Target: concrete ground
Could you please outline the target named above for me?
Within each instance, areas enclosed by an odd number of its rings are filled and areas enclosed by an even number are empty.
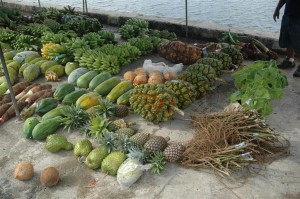
[[[233,199],[237,198],[248,199],[300,199],[300,79],[292,77],[293,70],[289,71],[282,71],[288,76],[289,85],[284,91],[284,99],[273,101],[274,111],[267,119],[267,123],[278,132],[289,140],[291,144],[289,156],[275,161],[270,164],[240,171],[227,178],[222,178],[211,170],[199,169],[190,169],[184,168],[177,164],[168,164],[166,170],[160,175],[154,175],[147,171],[130,189],[122,190],[119,186],[115,177],[105,175],[99,170],[93,171],[78,162],[72,152],[63,151],[55,154],[49,153],[44,147],[44,142],[26,139],[21,136],[23,124],[17,123],[15,117],[0,127],[0,199],[71,199],[75,198],[98,199],[125,199],[129,198],[140,199],[164,198],[177,199],[185,198],[192,199]],[[223,74],[226,83],[218,84],[208,95],[197,101],[185,111],[185,117],[177,115],[173,120],[155,125],[144,120],[136,115],[131,114],[125,119],[137,122],[139,131],[145,131],[157,135],[169,136],[174,142],[185,142],[192,138],[194,130],[190,128],[188,119],[194,111],[208,112],[221,110],[230,103],[227,97],[228,92],[234,91],[233,81],[230,74]],[[24,160],[32,162],[36,171],[32,180],[24,182],[12,178],[12,173],[17,163]],[[57,186],[50,188],[41,187],[39,180],[39,174],[42,169],[49,166],[57,167],[60,173],[60,181]],[[122,73],[133,68],[142,66],[144,60],[149,58],[156,62],[162,61],[171,65],[168,61],[154,54],[146,57],[142,57],[137,61],[123,68]],[[66,133],[62,132],[73,143],[85,136],[78,132]],[[93,139],[93,145],[98,146],[97,142]],[[53,83],[54,87],[59,83]]]

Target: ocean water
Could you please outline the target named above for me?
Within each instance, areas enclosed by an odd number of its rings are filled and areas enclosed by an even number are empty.
[[[188,0],[188,20],[210,22],[225,25],[238,29],[243,28],[258,30],[259,31],[275,33],[279,32],[280,26],[280,20],[274,23],[272,16],[275,8],[279,0]],[[110,11],[136,13],[147,16],[156,16],[172,18],[184,21],[185,19],[185,0],[106,0],[87,0],[88,8]],[[41,4],[48,4],[64,6],[70,5],[79,9],[82,9],[82,0],[40,0]],[[3,2],[13,2],[23,4],[29,3],[38,5],[38,0],[3,0]]]

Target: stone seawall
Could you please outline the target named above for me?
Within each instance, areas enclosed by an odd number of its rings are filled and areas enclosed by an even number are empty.
[[[251,36],[261,41],[268,47],[279,52],[283,52],[283,49],[280,49],[278,42],[278,33],[273,33],[263,32],[255,30],[240,29],[236,29],[223,25],[213,23],[194,21],[188,21],[188,38],[197,40],[208,41],[216,41],[222,36],[222,32],[230,30],[232,32]],[[127,19],[132,18],[138,18],[145,19],[149,21],[149,27],[162,30],[162,29],[166,29],[170,31],[175,32],[178,36],[182,37],[186,37],[186,27],[185,20],[180,20],[169,18],[154,17],[150,16],[145,16],[138,14],[133,13],[115,12],[105,11],[97,9],[89,9],[89,15],[98,18],[101,23],[114,26],[120,26],[124,24]],[[31,13],[39,9],[38,4],[30,4],[26,5],[22,4],[8,3],[5,2],[2,4],[6,7],[14,8],[24,12]],[[55,7],[62,10],[62,7],[44,4],[42,5],[45,7]],[[76,11],[82,11],[81,9]]]

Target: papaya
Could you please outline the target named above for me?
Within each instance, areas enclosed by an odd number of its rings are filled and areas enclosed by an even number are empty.
[[[33,139],[41,140],[45,139],[48,135],[55,133],[56,131],[61,125],[63,121],[63,118],[59,116],[58,116],[51,119],[47,120],[41,122],[35,126],[32,132],[32,135]]]
[[[36,109],[36,113],[39,115],[43,115],[56,107],[57,107],[58,103],[59,102],[55,99],[53,98],[45,98],[41,100],[40,100],[37,105]]]
[[[23,128],[23,136],[28,139],[31,138],[32,138],[32,132],[35,126],[40,123],[38,119],[35,117],[29,117],[29,119],[28,117],[24,123]]]
[[[66,105],[70,105],[75,104],[78,98],[87,93],[87,90],[85,89],[78,89],[80,90],[76,90],[66,95],[62,101],[62,103]]]
[[[120,79],[115,77],[111,77],[111,78],[103,82],[94,89],[94,91],[100,95],[107,95],[115,86],[121,82],[121,80]]]
[[[116,102],[119,97],[123,94],[129,90],[133,88],[132,82],[128,81],[123,81],[121,82],[113,88],[110,92],[106,97],[106,99],[112,102]]]
[[[78,68],[71,72],[69,76],[68,77],[68,83],[70,83],[74,85],[76,85],[77,81],[78,78],[89,71],[87,68],[79,67],[81,68]]]
[[[53,95],[54,98],[60,101],[63,100],[66,95],[76,90],[75,89],[75,88],[73,84],[68,83],[64,83],[64,84],[59,85],[56,89]]]
[[[128,105],[130,104],[129,101],[131,94],[133,90],[134,89],[131,89],[129,90],[120,96],[117,100],[117,104],[120,105]]]
[[[80,88],[88,88],[89,86],[90,81],[96,76],[98,75],[98,72],[94,71],[90,71],[86,73],[78,78],[77,83],[77,87]]]
[[[84,110],[86,110],[90,108],[99,104],[99,100],[101,99],[101,96],[98,94],[94,92],[89,92],[91,93],[87,93],[78,98],[75,104],[76,104],[76,106]]]
[[[90,81],[89,85],[89,89],[92,91],[100,84],[106,80],[107,80],[112,77],[110,73],[108,72],[102,72],[96,76]]]

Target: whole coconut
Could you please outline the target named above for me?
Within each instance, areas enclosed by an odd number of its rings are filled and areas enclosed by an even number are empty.
[[[23,161],[19,163],[16,167],[13,174],[13,177],[21,181],[24,181],[29,180],[33,177],[34,173],[34,170],[33,166],[30,162],[26,161]]]
[[[48,168],[44,168],[41,172],[40,177],[40,181],[43,186],[50,187],[56,185],[59,181],[59,171],[54,167],[46,167]]]

